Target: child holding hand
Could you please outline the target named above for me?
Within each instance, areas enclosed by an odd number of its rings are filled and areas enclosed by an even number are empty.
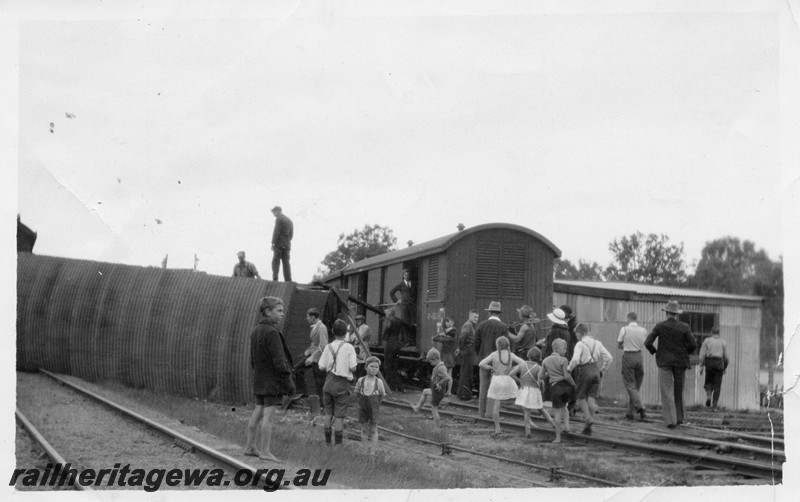
[[[531,411],[535,410],[542,414],[549,423],[555,428],[556,426],[552,418],[543,406],[542,393],[540,389],[539,374],[541,367],[539,363],[541,360],[541,350],[536,347],[532,347],[526,352],[527,360],[516,366],[511,370],[510,376],[521,386],[515,404],[521,407],[524,415],[525,433],[527,439],[531,437],[530,427],[538,428],[530,419]]]

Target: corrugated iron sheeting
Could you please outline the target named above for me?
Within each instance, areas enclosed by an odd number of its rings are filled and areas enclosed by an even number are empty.
[[[306,345],[309,335],[304,311],[311,305],[324,308],[328,292],[298,292],[296,284],[214,276],[189,271],[169,270],[21,254],[18,258],[17,301],[17,364],[20,369],[43,368],[93,381],[108,380],[168,393],[238,402],[250,400],[252,384],[249,349],[250,334],[258,320],[257,301],[265,295],[283,298],[287,314],[281,327],[290,346]],[[296,295],[301,305],[292,305]]]
[[[759,406],[758,381],[759,337],[761,318],[761,308],[726,305],[724,298],[717,304],[681,302],[680,307],[686,311],[714,312],[719,314],[721,337],[726,341],[731,360],[730,366],[723,379],[720,401],[720,405],[737,409],[755,409]],[[620,374],[622,352],[617,349],[616,339],[622,326],[626,325],[626,314],[632,311],[638,314],[638,324],[650,332],[657,323],[665,319],[662,302],[634,301],[622,300],[557,292],[554,296],[554,304],[559,305],[566,304],[574,307],[578,321],[590,323],[594,335],[612,354],[614,361],[603,382],[602,395],[626,404],[627,396]],[[644,404],[659,404],[658,371],[654,356],[644,352],[644,380],[641,390],[641,396]],[[695,365],[687,371],[684,392],[684,401],[687,406],[703,404],[705,400],[704,375],[699,375],[699,366]]]

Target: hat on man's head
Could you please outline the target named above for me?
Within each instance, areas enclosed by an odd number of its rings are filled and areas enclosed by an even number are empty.
[[[675,300],[669,300],[666,305],[662,310],[668,313],[679,314],[683,312],[679,307],[679,303]]]
[[[281,206],[276,206],[272,208],[271,211],[274,212],[276,211],[281,212],[282,210]]]
[[[526,318],[530,317],[535,316],[535,313],[531,307],[527,305],[523,305],[521,308],[517,309],[517,311],[522,317],[526,317]]]
[[[241,257],[246,255],[244,251],[239,251],[238,253],[237,251],[237,256]]]
[[[318,317],[320,316],[320,311],[316,307],[312,307],[307,310],[307,315],[314,315]]]
[[[555,308],[552,313],[548,313],[547,316],[552,322],[557,324],[566,326],[567,325],[565,312],[559,308]]]
[[[358,315],[356,315],[355,319],[356,321],[360,320],[365,321],[365,316],[360,314]]]
[[[502,304],[498,301],[491,301],[489,307],[484,311],[495,312],[502,312],[501,305]]]

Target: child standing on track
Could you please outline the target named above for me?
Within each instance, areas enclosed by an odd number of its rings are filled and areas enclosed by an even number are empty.
[[[447,390],[446,395],[450,395],[452,388],[452,374],[455,363],[455,358],[454,354],[457,344],[457,336],[455,326],[455,322],[452,317],[445,317],[443,321],[443,331],[434,336],[432,340],[441,344],[440,356],[447,369],[448,375],[450,379]]]
[[[541,350],[535,347],[531,347],[527,352],[527,360],[521,364],[514,367],[511,371],[510,376],[521,386],[515,404],[521,407],[524,414],[525,434],[528,439],[531,436],[530,427],[539,428],[530,420],[531,410],[538,410],[555,429],[555,424],[552,418],[543,407],[542,394],[540,389],[539,378],[541,355]]]
[[[424,389],[417,405],[411,405],[414,412],[418,413],[424,404],[427,396],[431,396],[431,410],[435,425],[438,429],[440,426],[440,420],[438,412],[438,407],[442,399],[445,395],[448,385],[452,380],[448,374],[445,364],[441,360],[439,351],[432,347],[428,352],[426,358],[429,363],[434,367],[432,375],[430,388]]]
[[[501,437],[502,433],[499,423],[499,409],[501,401],[516,398],[518,394],[518,390],[515,380],[508,375],[512,369],[512,364],[523,364],[524,360],[513,354],[510,350],[510,343],[508,337],[500,336],[495,342],[497,350],[493,352],[479,363],[480,368],[493,372],[487,394],[487,411],[490,411],[495,427],[495,431],[492,435],[493,438]]]
[[[342,319],[338,319],[334,322],[332,330],[336,339],[325,347],[319,361],[319,368],[327,372],[323,389],[323,399],[325,411],[324,424],[325,439],[327,444],[331,445],[332,425],[333,421],[335,444],[341,444],[343,436],[343,425],[346,415],[350,397],[349,390],[349,382],[353,380],[353,373],[357,366],[357,358],[353,346],[344,340],[348,325]]]
[[[362,443],[366,444],[368,435],[372,437],[373,441],[373,447],[378,443],[378,430],[377,428],[380,411],[380,404],[386,392],[383,382],[377,375],[380,367],[380,362],[378,358],[374,356],[369,356],[365,361],[367,375],[360,378],[357,382],[355,390],[358,399],[359,411],[359,422],[361,426],[361,439]]]
[[[571,398],[574,389],[576,385],[568,369],[569,362],[565,356],[567,352],[567,342],[560,338],[552,341],[553,353],[543,360],[538,379],[542,381],[545,376],[550,380],[550,391],[554,412],[555,438],[554,443],[561,443],[561,424],[563,420],[563,430],[569,433],[569,413],[566,407]]]

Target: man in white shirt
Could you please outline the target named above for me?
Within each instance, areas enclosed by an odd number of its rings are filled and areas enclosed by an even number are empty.
[[[627,419],[634,420],[634,412],[638,413],[641,420],[646,419],[646,413],[641,401],[640,392],[644,374],[642,352],[647,334],[646,329],[637,325],[637,315],[634,311],[627,314],[628,325],[621,329],[618,338],[618,348],[624,351],[622,361],[622,376],[624,385],[629,397]]]
[[[572,359],[567,367],[570,372],[578,366],[579,370],[577,381],[576,400],[586,418],[586,424],[582,432],[588,435],[592,433],[593,416],[598,407],[594,401],[598,397],[601,377],[612,361],[612,356],[602,344],[591,336],[589,332],[589,325],[585,323],[580,323],[574,328],[579,340],[575,347]]]
[[[322,399],[322,389],[325,379],[325,372],[319,369],[317,364],[320,359],[323,350],[328,343],[328,331],[326,326],[320,319],[320,312],[318,308],[313,307],[308,309],[306,318],[310,328],[310,346],[306,348],[302,356],[297,362],[295,366],[295,382],[297,394],[291,398],[293,400],[308,394],[306,382],[306,371],[312,371],[315,384],[315,393]]]

